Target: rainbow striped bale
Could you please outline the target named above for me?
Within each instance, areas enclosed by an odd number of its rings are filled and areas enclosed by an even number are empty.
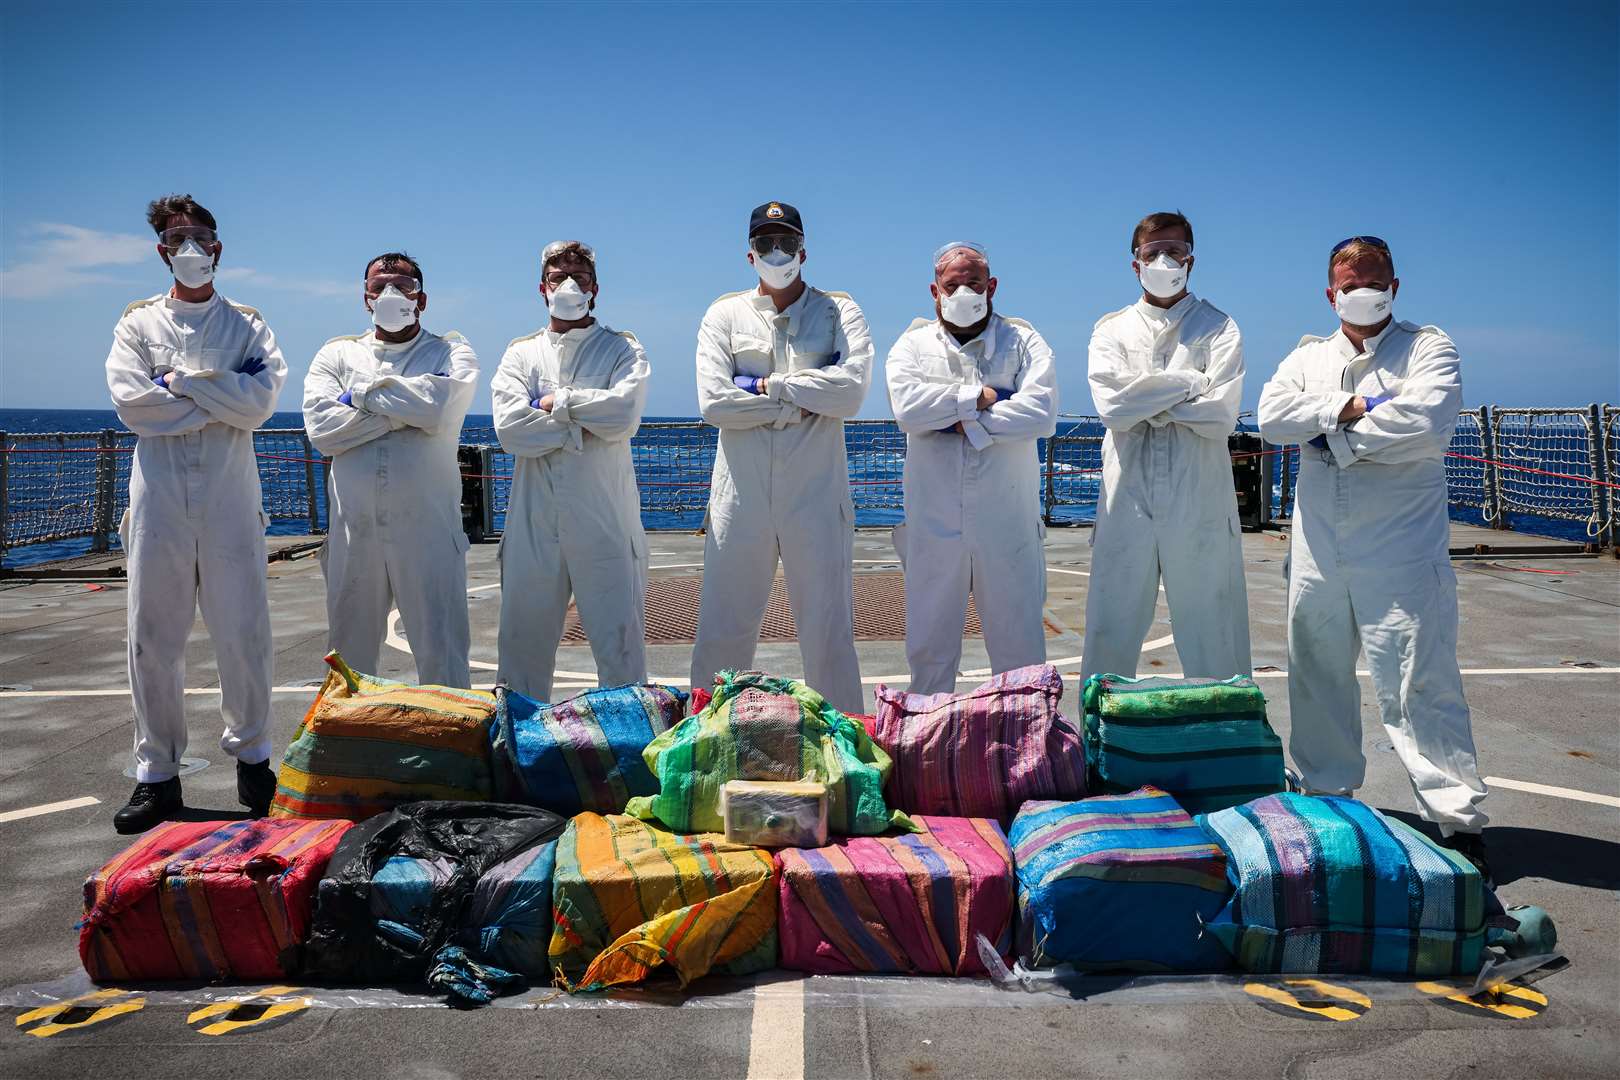
[[[80,926],[79,952],[86,971],[97,982],[136,980],[279,980],[296,973],[298,949],[307,935],[316,886],[349,821],[257,820],[224,822],[171,822],[149,832],[85,881],[85,914]]]
[[[1418,976],[1473,975],[1484,963],[1486,889],[1479,871],[1462,854],[1440,847],[1411,828],[1349,797],[1279,794],[1200,817],[1199,822],[1226,852],[1234,896],[1209,927],[1245,970],[1256,972],[1396,974]]]
[[[621,813],[631,797],[654,795],[660,787],[641,756],[653,738],[683,720],[687,695],[669,686],[628,685],[590,690],[554,704],[541,704],[502,685],[496,688],[496,713],[491,735],[497,798],[545,807],[568,817],[582,812]]]
[[[1084,752],[1079,732],[1057,709],[1063,690],[1062,676],[1051,665],[1034,665],[1002,673],[966,694],[915,695],[878,685],[874,739],[895,763],[888,791],[893,802],[906,813],[995,818],[1005,826],[1027,799],[1078,798],[1086,793]]]
[[[920,816],[913,819],[920,831],[914,835],[853,838],[817,849],[790,848],[779,851],[781,967],[816,973],[879,972],[966,976],[984,971],[975,943],[981,934],[1004,955],[1009,952],[1014,889],[1012,856],[1000,826],[994,820]]]
[[[906,816],[889,812],[882,789],[891,767],[888,757],[856,722],[827,703],[821,695],[801,682],[754,672],[720,672],[708,707],[655,738],[643,757],[660,784],[658,795],[630,800],[625,812],[685,832],[724,832],[720,790],[729,780],[814,781],[828,787],[828,826],[834,834],[875,835],[894,825],[910,829]]]
[[[572,991],[590,991],[643,980],[661,965],[669,965],[683,986],[712,970],[740,975],[774,967],[777,953],[776,869],[770,852],[727,843],[719,834],[680,836],[630,816],[586,813],[573,818],[558,843],[553,878],[553,932],[549,951],[558,984]]]
[[[1200,929],[1202,922],[1218,914],[1229,893],[1224,856],[1172,797],[1148,786],[1130,794],[1101,796],[1074,802],[1031,801],[1023,806],[1009,834],[1018,869],[1021,951],[1035,964],[1069,963],[1088,969],[1208,971],[1231,966],[1224,949]]]
[[[1282,744],[1267,722],[1264,695],[1248,676],[1217,679],[1143,677],[1139,679],[1101,673],[1088,679],[1082,691],[1087,755],[1099,792],[1125,793],[1149,784],[1171,793],[1188,812],[1198,814],[1227,808],[1284,789]]]
[[[345,819],[356,822],[406,803],[424,800],[488,801],[493,793],[489,749],[495,702],[488,692],[433,685],[416,686],[353,672],[334,651],[325,658],[331,670],[287,749],[270,815]]]

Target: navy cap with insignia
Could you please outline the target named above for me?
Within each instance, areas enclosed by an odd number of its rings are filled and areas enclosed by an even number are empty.
[[[748,235],[751,237],[767,226],[784,225],[802,236],[804,232],[799,211],[789,204],[774,201],[759,206],[751,212]]]

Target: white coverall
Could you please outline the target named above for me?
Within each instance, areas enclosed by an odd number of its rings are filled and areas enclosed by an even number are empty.
[[[648,559],[630,441],[640,424],[650,369],[641,345],[633,335],[596,324],[560,333],[545,329],[510,343],[492,384],[495,428],[502,447],[515,456],[515,470],[500,553],[502,596],[499,638],[500,675],[513,689],[542,702],[550,702],[556,655],[572,595],[595,660],[599,686],[646,682],[645,601]],[[533,407],[531,403],[549,393],[556,398],[550,413]]]
[[[1301,460],[1295,499],[1289,569],[1289,646],[1290,752],[1307,789],[1350,794],[1362,784],[1365,773],[1356,657],[1365,651],[1382,721],[1411,781],[1423,819],[1439,824],[1443,833],[1481,831],[1487,818],[1478,805],[1484,796],[1457,658],[1458,614],[1455,575],[1448,560],[1449,526],[1444,458],[1462,400],[1458,352],[1448,337],[1436,328],[1395,322],[1358,352],[1340,330],[1327,339],[1306,336],[1262,391],[1258,413],[1263,438],[1275,444],[1300,444]],[[1355,395],[1393,397],[1361,418],[1340,426],[1340,411]],[[1309,440],[1326,432],[1327,450],[1310,447]]]
[[[1102,672],[1134,677],[1152,620],[1161,577],[1183,672],[1190,676],[1223,678],[1250,673],[1252,665],[1240,532],[1228,442],[1239,412],[1244,370],[1241,333],[1233,320],[1214,306],[1189,294],[1166,311],[1142,301],[1099,319],[1090,342],[1088,378],[1094,402],[1105,428],[1102,481],[1093,535],[1081,678]]]
[[[215,652],[221,691],[222,751],[249,765],[270,758],[269,709],[274,656],[266,586],[266,526],[252,432],[272,414],[287,369],[271,332],[256,310],[229,301],[217,293],[203,303],[189,303],[162,294],[129,305],[117,325],[106,366],[108,384],[119,419],[138,436],[130,476],[130,504],[118,529],[128,564],[127,638],[134,717],[134,754],[139,782],[160,782],[176,777],[188,741],[183,699],[186,642],[199,606]],[[171,369],[177,373],[168,389],[153,384],[152,374]],[[238,369],[257,358],[265,370],[249,376]]]
[[[915,319],[887,356],[886,374],[891,410],[908,439],[904,475],[904,524],[895,529],[895,545],[905,567],[906,630],[911,692],[929,694],[955,692],[968,596],[972,593],[994,673],[1046,662],[1044,611],[1046,588],[1038,439],[1053,435],[1058,409],[1058,393],[1051,349],[1037,331],[1024,320],[992,315],[985,331],[962,346],[937,319]],[[983,411],[976,401],[981,386],[995,387],[1003,397]],[[966,436],[950,429],[960,421]]]
[[[864,315],[849,295],[807,287],[794,303],[778,314],[770,297],[753,290],[729,294],[712,303],[700,326],[696,352],[697,391],[702,419],[720,430],[708,510],[700,616],[691,674],[693,687],[709,687],[717,670],[751,668],[780,555],[808,684],[840,710],[862,713],[864,699],[853,635],[852,561],[854,512],[849,485],[843,420],[858,412],[870,383],[873,349]],[[766,395],[751,394],[732,383],[735,375],[770,376]]]
[[[476,391],[479,361],[470,345],[456,332],[440,336],[420,329],[407,343],[379,341],[374,332],[330,339],[318,352],[305,379],[303,405],[306,429],[313,445],[331,460],[327,488],[329,531],[320,559],[326,582],[330,645],[357,671],[376,673],[390,610],[397,604],[420,683],[470,687],[470,634],[466,593],[466,538],[461,515],[461,480],[457,454],[462,424]],[[348,390],[353,407],[337,400]]]

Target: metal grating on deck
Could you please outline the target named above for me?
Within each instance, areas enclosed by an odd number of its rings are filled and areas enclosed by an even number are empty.
[[[646,641],[650,644],[689,644],[695,641],[702,579],[700,574],[651,578],[647,584]],[[903,573],[896,571],[855,573],[853,580],[855,640],[902,640],[904,636],[904,610]],[[789,642],[797,640],[784,578],[779,575],[774,580],[760,641]],[[563,644],[582,644],[588,641],[577,615],[577,609],[571,604],[565,626]],[[983,636],[977,614],[970,598],[963,635],[969,637]]]

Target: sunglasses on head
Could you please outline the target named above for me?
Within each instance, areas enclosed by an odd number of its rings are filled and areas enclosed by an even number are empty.
[[[1348,237],[1341,241],[1331,249],[1330,256],[1335,255],[1352,244],[1365,244],[1379,249],[1387,253],[1390,249],[1387,243],[1380,238],[1368,235]]]

